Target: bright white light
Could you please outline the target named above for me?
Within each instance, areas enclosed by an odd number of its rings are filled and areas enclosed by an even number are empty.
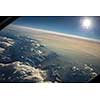
[[[91,27],[91,20],[87,18],[83,20],[82,25],[84,28],[89,29],[87,28]]]

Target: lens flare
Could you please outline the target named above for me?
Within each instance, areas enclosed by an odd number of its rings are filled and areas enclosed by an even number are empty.
[[[89,29],[91,26],[91,20],[87,18],[83,20],[82,25],[84,28]]]

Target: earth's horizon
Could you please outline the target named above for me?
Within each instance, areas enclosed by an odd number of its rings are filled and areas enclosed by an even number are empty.
[[[28,64],[29,65],[33,67],[38,68],[41,70],[40,73],[45,71],[46,74],[48,78],[44,80],[46,81],[51,82],[87,82],[95,77],[99,74],[100,74],[100,41],[93,39],[84,38],[77,36],[75,36],[60,34],[59,33],[50,31],[37,29],[33,28],[15,25],[12,24],[8,26],[0,32],[0,36],[6,37],[12,39],[13,43],[11,47],[9,49],[13,51],[13,55],[16,55],[10,62],[10,64],[15,62],[16,61],[24,62],[25,65],[27,60]],[[3,61],[1,59],[2,66],[10,66],[8,65],[4,65]],[[35,43],[33,47],[33,43],[31,46],[32,41]],[[7,52],[11,53],[9,50],[5,52]],[[2,56],[3,56],[2,52],[1,55]],[[43,81],[44,81],[43,77],[42,80]],[[41,77],[42,77],[43,76],[38,76]]]

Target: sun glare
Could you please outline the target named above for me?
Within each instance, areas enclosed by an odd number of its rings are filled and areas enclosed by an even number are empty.
[[[83,27],[87,29],[91,27],[91,20],[87,18],[83,20],[82,25]]]

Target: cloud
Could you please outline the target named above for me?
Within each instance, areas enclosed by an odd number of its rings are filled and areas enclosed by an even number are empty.
[[[41,82],[45,81],[46,77],[46,72],[41,70],[42,69],[37,69],[33,67],[23,64],[22,62],[17,61],[12,63],[6,64],[4,64],[0,63],[0,82]]]

